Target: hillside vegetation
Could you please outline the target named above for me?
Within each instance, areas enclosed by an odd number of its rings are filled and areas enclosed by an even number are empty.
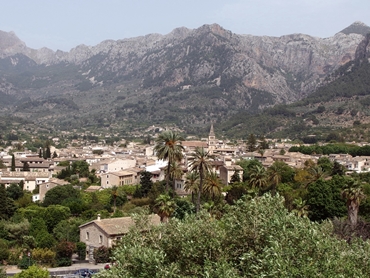
[[[328,140],[366,141],[370,140],[370,135],[369,131],[370,123],[370,82],[369,78],[370,74],[370,65],[367,59],[362,61],[358,60],[349,63],[341,67],[333,74],[326,79],[326,84],[304,99],[289,105],[278,105],[271,108],[265,109],[262,113],[253,115],[247,112],[238,113],[221,125],[225,135],[245,138],[248,134],[252,133],[276,137],[288,137],[292,139],[311,140],[313,143],[318,140]]]

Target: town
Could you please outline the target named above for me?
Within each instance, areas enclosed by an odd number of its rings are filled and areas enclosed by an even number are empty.
[[[370,171],[370,156],[353,156],[348,153],[318,154],[305,154],[291,150],[304,146],[285,139],[277,140],[258,138],[251,134],[246,141],[233,142],[218,139],[211,122],[208,137],[196,141],[193,137],[184,140],[171,130],[159,130],[157,136],[147,142],[129,142],[122,140],[113,144],[108,144],[103,140],[98,142],[94,141],[73,139],[67,148],[58,148],[59,138],[49,138],[45,148],[40,148],[38,152],[22,149],[22,142],[15,140],[1,151],[1,159],[0,184],[7,193],[15,201],[18,213],[29,219],[25,223],[23,241],[33,225],[41,225],[36,220],[49,209],[60,214],[64,209],[65,216],[51,224],[46,222],[45,234],[52,236],[47,240],[41,239],[34,233],[32,243],[25,244],[28,258],[32,255],[34,259],[47,265],[67,266],[79,260],[93,264],[110,262],[109,252],[135,225],[132,215],[143,209],[149,214],[148,223],[155,226],[168,222],[170,217],[184,218],[186,214],[200,213],[204,209],[217,218],[222,216],[225,203],[233,204],[244,195],[257,196],[270,191],[274,195],[278,192],[285,197],[285,207],[300,216],[320,221],[336,215],[320,207],[315,209],[307,197],[311,194],[308,186],[321,182],[336,182],[335,175],[349,176],[365,174]],[[75,247],[64,258],[57,252],[45,260],[45,251],[55,247],[55,234],[61,229],[61,225],[70,225],[75,227],[63,231],[56,238],[67,244],[73,236]],[[67,203],[73,192],[85,192],[96,206],[95,210],[74,202]],[[172,135],[171,147],[178,146],[180,151],[179,156],[160,153],[163,143],[166,147],[168,142],[160,139],[165,135]],[[9,213],[14,214],[16,207],[8,209],[5,201],[5,209],[2,213],[2,219],[11,220]],[[206,172],[202,178],[197,158],[203,155]],[[98,206],[99,200],[108,189],[106,197],[110,200],[105,206]],[[27,256],[21,256],[21,263],[13,259],[21,268],[27,268]],[[74,224],[69,215],[79,216],[80,220]],[[11,262],[12,250],[2,260]],[[295,183],[297,188],[284,189],[290,183]],[[205,181],[202,189],[199,179]],[[348,219],[357,225],[357,219]],[[180,207],[183,214],[176,212]],[[19,189],[29,194],[19,193]],[[2,230],[7,231],[7,223]],[[364,144],[355,144],[360,147]]]

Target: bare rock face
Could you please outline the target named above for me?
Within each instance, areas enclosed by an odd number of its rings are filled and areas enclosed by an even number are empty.
[[[73,65],[78,70],[69,72],[68,81],[54,81],[53,77],[47,76],[40,77],[47,86],[47,91],[60,91],[61,83],[64,91],[76,92],[81,78],[92,86],[103,86],[114,83],[118,87],[128,81],[135,81],[138,85],[137,89],[145,95],[168,88],[198,88],[206,86],[215,86],[230,98],[234,98],[234,109],[261,108],[279,103],[289,103],[302,98],[315,90],[325,78],[339,67],[361,55],[366,56],[369,51],[369,37],[365,35],[370,28],[362,23],[357,22],[329,38],[320,38],[302,34],[294,34],[277,37],[243,35],[235,34],[216,24],[202,26],[193,30],[181,27],[166,35],[154,34],[115,41],[111,40],[104,41],[95,46],[79,45],[67,52],[59,51],[55,52],[46,48],[35,50],[29,48],[12,33],[0,32],[0,59],[22,54],[41,66]],[[217,103],[226,103],[226,99],[217,101]]]
[[[18,54],[18,53],[22,53],[27,51],[27,48],[24,42],[23,42],[16,36],[14,32],[6,32],[0,31],[0,57],[2,58]]]

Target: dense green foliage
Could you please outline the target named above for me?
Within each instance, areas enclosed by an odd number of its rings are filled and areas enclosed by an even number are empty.
[[[303,145],[299,146],[294,146],[289,149],[290,152],[300,152],[304,154],[322,154],[326,155],[333,154],[349,154],[353,156],[369,156],[370,154],[370,146],[362,146],[340,143],[335,143],[337,144],[331,143],[333,144],[317,145],[313,145],[307,146]]]
[[[96,277],[255,277],[366,277],[370,275],[370,268],[368,263],[370,247],[369,243],[361,240],[356,240],[350,245],[345,241],[332,236],[333,227],[330,222],[326,221],[320,224],[311,222],[306,218],[300,218],[287,211],[283,204],[283,198],[266,195],[248,201],[242,200],[230,207],[220,220],[213,219],[207,214],[187,218],[183,221],[173,220],[167,224],[150,230],[145,237],[141,236],[139,230],[130,232],[113,251],[113,258],[116,264],[109,272],[100,272]]]
[[[23,271],[19,273],[14,275],[15,278],[47,278],[50,276],[48,270],[41,268],[37,266],[30,266],[27,270],[23,270]]]

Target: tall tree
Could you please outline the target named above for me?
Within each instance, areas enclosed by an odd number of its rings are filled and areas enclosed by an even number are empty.
[[[51,151],[49,146],[47,146],[46,149],[46,158],[51,158]]]
[[[114,206],[113,211],[115,214],[116,210],[116,202],[118,194],[118,188],[115,184],[111,189],[111,192],[113,200],[113,208]]]
[[[267,172],[268,178],[271,183],[271,187],[272,195],[275,195],[277,186],[278,186],[282,179],[284,168],[286,165],[285,163],[280,161],[276,161],[268,168]]]
[[[258,139],[260,140],[259,149],[260,149],[264,150],[269,149],[269,145],[264,136],[263,135]]]
[[[353,179],[350,179],[345,186],[342,191],[342,196],[346,201],[348,219],[352,228],[355,228],[357,224],[359,207],[362,200],[366,198],[366,196],[363,191],[363,189],[357,181]]]
[[[194,195],[198,193],[199,187],[199,173],[195,171],[190,171],[186,176],[186,180],[184,186],[185,190],[191,192],[192,196],[192,202],[195,206],[195,200]]]
[[[14,154],[12,154],[11,167],[11,171],[15,171],[16,169],[15,163],[15,159]]]
[[[2,184],[0,184],[0,219],[8,219],[8,214],[7,216],[8,208],[8,198],[6,193],[7,193],[4,185]]]
[[[25,171],[30,171],[30,169],[29,165],[27,161],[25,161],[24,163],[23,161],[23,166],[22,170]]]
[[[211,171],[205,178],[204,188],[204,192],[208,193],[211,196],[212,200],[215,200],[215,198],[220,196],[222,192],[222,182],[218,176],[216,172]]]
[[[197,199],[196,210],[197,214],[200,210],[200,204],[201,194],[203,190],[203,185],[205,176],[210,172],[211,168],[210,159],[214,157],[207,151],[207,153],[202,146],[202,148],[197,147],[194,154],[193,155],[194,159],[191,163],[190,165],[191,167],[191,171],[195,171],[199,173],[199,187]]]
[[[51,143],[48,139],[45,143],[45,146],[44,159],[51,158],[51,153],[50,146],[51,148]]]
[[[255,166],[251,168],[250,174],[250,178],[249,182],[252,188],[252,189],[257,188],[261,189],[266,187],[267,183],[267,174],[265,169],[263,166],[255,165]]]
[[[147,197],[147,196],[153,185],[153,183],[151,179],[152,178],[152,174],[150,172],[146,171],[142,171],[140,174],[140,192],[142,197]]]
[[[248,152],[252,152],[256,150],[257,149],[256,144],[257,146],[257,141],[255,136],[253,133],[249,135],[247,141],[247,148]]]
[[[176,133],[169,130],[170,131],[165,131],[158,136],[154,150],[156,154],[159,159],[167,160],[168,161],[166,177],[166,189],[168,192],[170,185],[170,170],[171,164],[175,161],[180,161],[184,157],[182,152],[184,149],[181,143],[184,139]]]

